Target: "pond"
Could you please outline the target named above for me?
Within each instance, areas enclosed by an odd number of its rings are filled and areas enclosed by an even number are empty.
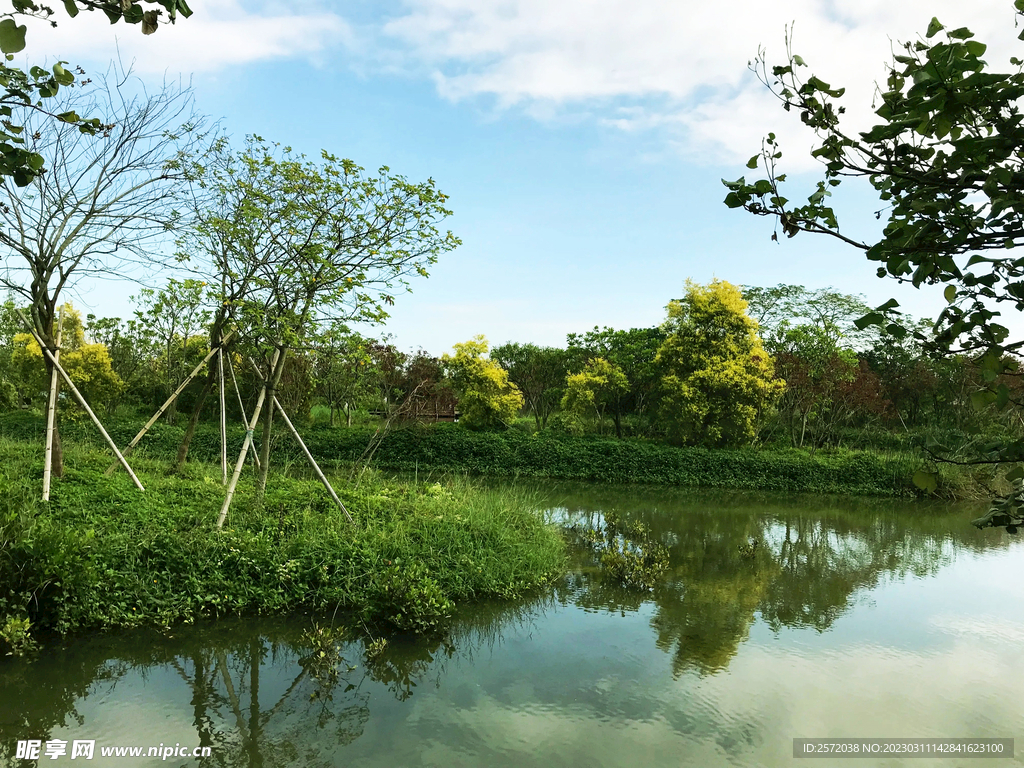
[[[554,519],[592,524],[605,511],[645,523],[670,552],[670,573],[650,592],[622,591],[580,550],[574,569],[548,592],[520,602],[478,605],[461,613],[443,638],[394,638],[383,651],[360,638],[342,643],[340,665],[317,664],[302,636],[314,623],[311,617],[239,620],[52,642],[33,660],[0,659],[0,765],[29,765],[15,758],[17,741],[40,740],[41,765],[68,764],[74,741],[95,741],[92,765],[317,766],[832,766],[836,758],[793,759],[793,738],[1017,738],[1015,757],[979,763],[1024,766],[1024,544],[1002,530],[977,531],[968,524],[978,508],[917,502],[547,484],[535,488]],[[963,757],[879,757],[841,762],[849,766],[950,766],[980,764]],[[169,757],[103,756],[110,747],[156,747]],[[55,740],[67,741],[66,754],[49,760],[44,749]],[[182,756],[198,745],[209,747],[209,757]],[[740,550],[753,539],[761,543],[750,555]]]

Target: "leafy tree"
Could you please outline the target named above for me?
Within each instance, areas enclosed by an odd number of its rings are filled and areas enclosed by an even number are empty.
[[[894,55],[876,113],[882,122],[855,137],[840,126],[844,108],[837,105],[844,92],[812,75],[803,80],[798,71],[806,65],[787,42],[787,62],[769,69],[762,50],[752,66],[790,112],[795,110],[821,141],[812,154],[824,163],[823,178],[804,204],[791,204],[780,188],[786,177],[776,169],[782,155],[774,134],[767,135],[760,154],[753,156],[747,166],[755,170],[762,161],[767,176],[750,183],[743,178],[727,183],[726,205],[774,218],[790,238],[801,232],[825,233],[865,252],[868,259],[879,263],[878,273],[916,286],[944,284],[948,305],[935,321],[935,339],[920,339],[941,353],[968,353],[983,367],[986,385],[975,394],[975,404],[1022,405],[999,374],[1016,371],[1023,340],[1011,340],[1009,330],[998,321],[1000,305],[1024,311],[1024,260],[1011,253],[1024,236],[1024,163],[1020,151],[1024,136],[1019,100],[1024,94],[1024,61],[1012,56],[1008,73],[986,71],[985,46],[965,27],[948,30],[934,17],[923,40],[904,44],[902,53]],[[826,203],[832,189],[849,176],[867,177],[887,209],[887,222],[877,243],[861,242],[841,233],[836,212]],[[994,521],[1014,529],[1023,522],[1024,488],[996,505],[983,524]],[[1017,463],[1024,459],[1024,441],[1016,440],[997,445],[976,460],[983,463]],[[887,323],[898,303],[893,299],[865,317],[862,324]],[[935,488],[935,475],[920,472],[916,479],[926,488]],[[900,322],[885,325],[894,336],[904,336],[910,331]],[[1007,476],[1011,482],[1024,478],[1024,467],[1012,466]],[[1018,16],[1024,11],[1024,0],[1014,0]]]
[[[319,323],[333,320],[379,322],[387,317],[385,306],[393,303],[396,288],[409,289],[408,276],[426,276],[440,253],[454,249],[461,242],[450,232],[441,232],[437,225],[452,213],[444,205],[448,197],[437,189],[433,178],[415,185],[382,165],[377,176],[368,175],[355,163],[323,151],[318,162],[251,135],[244,150],[235,154],[225,142],[219,142],[208,152],[183,161],[200,192],[199,203],[193,212],[198,223],[195,237],[182,242],[181,253],[208,272],[211,286],[222,286],[217,303],[226,310],[215,315],[214,325],[231,318],[264,367],[264,378],[271,396],[281,381],[289,350],[310,345]],[[263,423],[259,485],[262,490],[267,476],[274,409],[271,401],[262,413]]]
[[[404,365],[409,357],[386,340],[369,342],[368,351],[372,362],[371,373],[373,384],[385,411],[389,411],[400,402],[405,393],[405,386]]]
[[[667,336],[656,358],[663,367],[661,415],[672,437],[685,443],[723,447],[744,445],[754,438],[759,417],[778,397],[785,387],[784,382],[775,378],[773,364],[756,333],[756,324],[746,313],[746,304],[738,288],[717,278],[705,287],[687,280],[685,298],[668,303],[668,320],[664,326]]]
[[[662,328],[635,328],[627,330],[618,330],[608,327],[596,328],[583,334],[569,334],[567,340],[571,370],[579,371],[587,361],[600,357],[618,367],[625,375],[629,383],[628,389],[619,393],[608,405],[608,411],[614,420],[617,435],[621,436],[621,418],[628,413],[645,415],[660,386],[661,373],[656,362],[657,353],[666,338]]]
[[[319,332],[313,354],[313,371],[317,393],[330,410],[330,425],[334,427],[336,410],[341,410],[346,414],[346,426],[351,426],[353,407],[369,393],[372,385],[370,373],[372,361],[369,351],[369,341],[340,323],[334,323]]]
[[[205,328],[210,319],[210,312],[205,307],[205,283],[194,279],[179,280],[173,279],[168,280],[167,287],[158,291],[144,287],[133,300],[141,308],[135,312],[138,324],[147,327],[164,351],[163,371],[167,397],[183,382],[192,366],[188,366],[187,351],[190,341]],[[167,423],[174,424],[178,405],[176,401],[171,404],[166,413]]]
[[[509,342],[493,349],[489,357],[508,371],[509,380],[522,392],[528,411],[533,415],[538,430],[546,427],[549,418],[560,403],[566,378],[567,350],[551,347],[541,347],[534,344],[521,344]]]
[[[773,355],[785,350],[792,351],[794,337],[788,336],[790,329],[806,326],[817,341],[835,351],[842,348],[867,347],[878,333],[857,328],[855,323],[870,310],[861,296],[842,294],[829,288],[809,290],[802,286],[781,284],[771,287],[743,286],[742,294],[748,305],[748,314],[758,323],[760,336],[767,350]]]
[[[155,377],[156,371],[152,363],[159,351],[155,344],[154,334],[149,324],[138,319],[99,318],[91,314],[87,316],[86,335],[107,348],[113,370],[124,383],[123,395],[127,395],[137,403],[149,402],[147,388],[156,383]],[[108,401],[108,412],[113,413],[121,401],[119,397]]]
[[[455,356],[443,355],[442,360],[456,389],[463,423],[472,428],[507,427],[515,420],[524,404],[524,398],[516,386],[509,381],[508,372],[492,359],[486,359],[488,345],[485,336],[479,335],[468,341],[454,345]]]
[[[53,99],[62,87],[86,86],[90,81],[80,77],[86,73],[80,68],[71,68],[63,61],[56,63],[50,71],[34,65],[27,72],[10,64],[15,55],[26,48],[26,26],[17,24],[17,16],[27,16],[46,20],[56,27],[52,8],[27,0],[12,0],[12,10],[0,13],[0,51],[4,56],[0,63],[0,80],[4,88],[0,101],[0,176],[10,176],[17,186],[25,186],[44,171],[44,154],[25,144],[26,126],[14,121],[14,110],[29,110],[74,127],[82,134],[95,135],[111,130],[113,126],[97,117],[82,117],[66,105],[46,106],[45,100]],[[184,0],[142,0],[146,6],[127,0],[64,0],[65,10],[72,19],[82,10],[103,12],[112,23],[122,20],[131,24],[141,24],[143,34],[151,34],[156,31],[162,7],[167,11],[169,20],[174,23],[178,13],[187,18],[192,12]]]
[[[616,365],[602,358],[594,358],[586,363],[579,373],[568,375],[566,379],[565,392],[561,403],[563,410],[578,417],[593,411],[601,423],[610,404],[618,403],[623,395],[629,391],[629,382],[622,370]],[[615,423],[617,437],[621,437],[621,425],[616,416]]]
[[[404,403],[403,417],[410,420],[437,420],[442,415],[452,414],[456,412],[457,399],[450,380],[446,374],[444,361],[420,350],[416,354],[407,357],[403,370],[403,380],[402,387],[408,401]]]
[[[4,410],[12,408],[19,404],[17,392],[12,375],[12,355],[14,347],[14,336],[18,333],[21,323],[17,316],[16,308],[12,293],[0,306],[0,409]]]

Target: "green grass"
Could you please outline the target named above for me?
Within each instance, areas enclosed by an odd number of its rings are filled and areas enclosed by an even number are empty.
[[[354,612],[359,621],[404,631],[431,631],[443,623],[458,602],[480,598],[512,598],[542,585],[564,568],[564,543],[558,530],[545,524],[534,500],[520,492],[483,489],[465,480],[415,484],[384,480],[378,473],[365,473],[357,485],[336,478],[335,488],[356,521],[349,525],[319,482],[272,472],[264,499],[258,499],[250,471],[245,471],[224,530],[214,527],[224,495],[219,466],[192,462],[181,475],[169,475],[167,460],[136,455],[131,462],[147,490],[141,493],[122,470],[109,479],[102,474],[112,456],[96,446],[66,443],[66,472],[54,485],[50,502],[41,502],[42,445],[0,437],[0,639],[27,617],[35,628],[67,633],[86,629],[161,625],[226,614],[285,613],[297,610]]]

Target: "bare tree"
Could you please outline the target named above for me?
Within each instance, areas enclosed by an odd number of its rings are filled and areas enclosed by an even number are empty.
[[[28,186],[18,187],[10,177],[0,175],[0,243],[6,248],[0,284],[29,302],[32,325],[47,347],[52,348],[55,313],[65,294],[84,278],[130,275],[168,263],[157,254],[179,220],[179,197],[185,177],[178,158],[203,140],[203,120],[195,115],[189,88],[165,83],[156,93],[147,93],[138,80],[112,66],[104,78],[87,90],[76,88],[62,92],[62,109],[102,116],[104,131],[98,135],[87,135],[73,125],[30,115],[25,127],[27,146],[46,159],[47,171],[35,177]],[[54,474],[61,475],[63,466],[59,435],[54,438]],[[53,364],[44,356],[48,378]]]

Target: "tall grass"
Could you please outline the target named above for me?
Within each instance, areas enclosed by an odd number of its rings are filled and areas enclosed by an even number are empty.
[[[140,493],[123,471],[104,477],[110,454],[89,445],[65,444],[66,474],[54,484],[50,502],[40,502],[42,448],[39,444],[0,438],[0,630],[10,621],[29,618],[34,626],[64,633],[85,629],[171,623],[233,613],[282,613],[300,609],[353,611],[360,621],[408,631],[432,631],[444,622],[459,601],[477,598],[513,598],[542,584],[563,569],[564,545],[559,532],[543,520],[535,500],[515,490],[488,490],[458,479],[426,484],[385,480],[379,473],[366,473],[357,486],[335,477],[336,489],[357,522],[349,525],[318,482],[274,472],[261,499],[248,472],[244,473],[225,531],[216,530],[215,522],[224,494],[218,465],[190,463],[183,474],[168,475],[168,461],[136,455],[131,462],[147,490]]]

